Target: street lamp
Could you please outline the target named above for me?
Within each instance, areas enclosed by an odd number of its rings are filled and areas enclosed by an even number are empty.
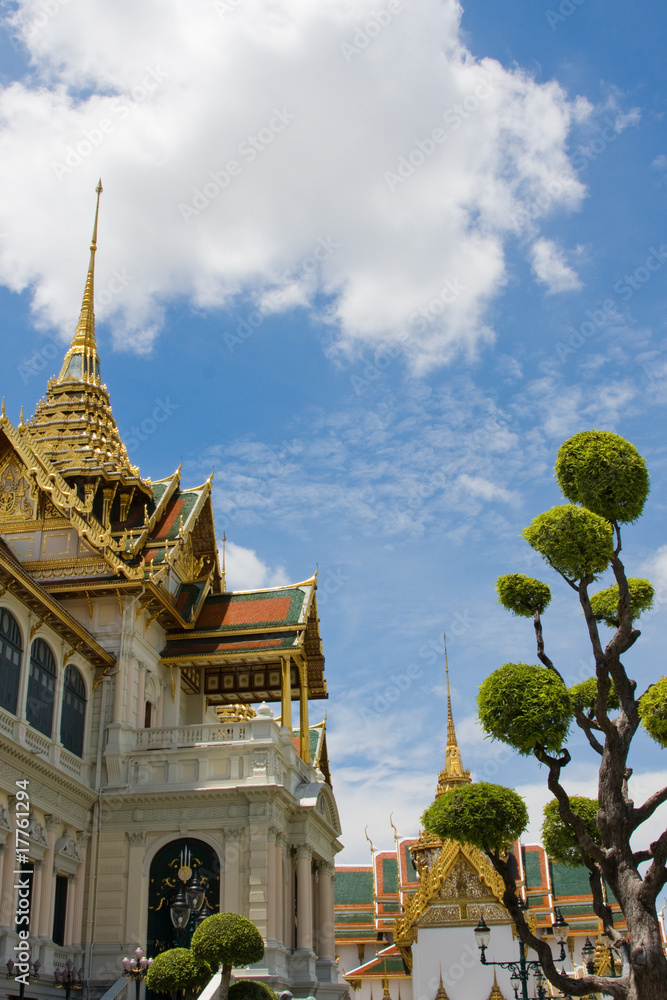
[[[180,932],[188,926],[192,909],[187,897],[184,886],[181,885],[170,906],[170,916],[172,924],[177,933],[177,940]]]
[[[595,949],[591,942],[589,937],[587,937],[581,950],[581,956],[588,974],[594,974],[595,970],[594,961]]]
[[[474,931],[477,945],[481,953],[480,960],[483,965],[496,965],[511,972],[510,980],[514,990],[515,996],[518,1000],[520,987],[522,1000],[543,1000],[547,996],[540,963],[536,961],[527,961],[525,955],[525,947],[523,941],[519,940],[519,962],[505,962],[487,961],[485,953],[490,940],[490,930],[482,915]],[[528,980],[532,974],[536,980],[536,998],[530,998],[528,992]]]
[[[84,981],[84,968],[76,969],[71,959],[68,959],[64,969],[55,969],[54,973],[55,987],[65,989],[66,993],[66,1000],[70,1000],[71,990],[82,990]]]
[[[22,977],[20,980],[19,992],[20,1000],[23,1000],[25,991],[25,974],[21,970],[21,966],[25,967],[23,962],[17,965],[11,958],[6,962],[7,970],[7,979],[15,979],[18,977]],[[29,982],[33,982],[39,980],[39,970],[42,964],[38,961],[32,962],[28,963],[29,967],[28,978]]]
[[[122,961],[124,977],[133,979],[135,983],[135,1000],[140,1000],[141,983],[145,978],[147,972],[153,960],[152,958],[146,958],[142,949],[138,948],[134,951],[135,959],[124,958]]]
[[[566,945],[569,930],[569,926],[565,921],[559,908],[555,908],[554,912],[556,918],[552,929],[554,938],[561,948],[560,955],[557,960],[563,962],[566,957],[565,945]]]

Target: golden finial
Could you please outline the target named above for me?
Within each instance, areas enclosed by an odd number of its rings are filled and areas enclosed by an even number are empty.
[[[398,867],[399,877],[399,883],[400,881],[400,862],[399,841],[399,837],[397,829],[393,821],[393,811],[390,815],[390,824],[392,828],[394,835],[395,844]]]
[[[223,545],[222,564],[222,572],[221,574],[222,578],[221,583],[223,592],[226,592],[226,535],[223,531],[222,541]]]
[[[18,427],[22,429],[25,425],[24,424],[24,410],[23,406],[21,406],[19,422]]]
[[[460,752],[457,742],[452,710],[449,677],[446,634],[443,633],[445,656],[447,704],[447,736],[445,762],[445,767],[439,776],[436,796],[443,794],[458,784],[470,783],[471,779],[469,770],[463,768]]]
[[[383,988],[383,996],[382,1000],[391,1000],[391,996],[389,991],[388,980],[386,969],[386,960],[385,962],[384,969],[384,973],[382,982]]]
[[[449,1000],[448,995],[444,986],[442,975],[442,970],[440,964],[439,986],[434,1000]]]
[[[94,272],[100,197],[103,190],[100,179],[96,188],[97,198],[88,270],[85,285],[83,299],[78,322],[71,346],[66,355],[57,381],[61,383],[65,378],[100,385],[99,360],[96,349],[95,332],[94,299]]]
[[[368,835],[367,829],[367,825],[365,828],[365,836],[370,845],[372,859],[373,859],[375,851],[375,849],[373,843],[371,839]]]
[[[2,399],[2,403],[1,412],[3,417],[6,415],[5,410],[5,399],[4,395]]]
[[[496,973],[494,969],[494,977],[493,986],[489,996],[488,1000],[505,1000],[504,996],[498,985],[497,980]]]

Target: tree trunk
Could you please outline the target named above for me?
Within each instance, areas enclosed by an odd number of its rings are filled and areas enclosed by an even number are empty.
[[[232,965],[223,965],[220,971],[221,973],[221,980],[218,992],[218,1000],[228,1000],[229,985],[232,972]]]

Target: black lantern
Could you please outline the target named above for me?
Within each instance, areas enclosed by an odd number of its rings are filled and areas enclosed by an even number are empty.
[[[561,948],[560,955],[557,961],[564,961],[566,957],[565,945],[566,945],[569,930],[569,926],[565,921],[559,908],[555,908],[555,921],[553,927],[553,932],[554,938]]]
[[[587,937],[581,950],[581,956],[588,974],[593,974],[595,970],[594,967],[594,961],[595,949],[588,937]]]
[[[188,881],[185,890],[187,899],[192,911],[199,914],[205,899],[205,890],[199,879],[197,871],[194,871],[191,877]]]
[[[185,929],[190,919],[192,909],[189,903],[184,887],[182,885],[173,899],[170,908],[170,915],[173,926],[178,931]]]

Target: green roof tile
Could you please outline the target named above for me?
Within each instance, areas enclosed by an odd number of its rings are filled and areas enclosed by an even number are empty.
[[[334,904],[345,904],[364,903],[373,905],[374,886],[372,871],[337,871],[334,886]]]
[[[382,859],[382,895],[394,894],[398,892],[398,863],[396,857],[392,858],[386,858]]]

